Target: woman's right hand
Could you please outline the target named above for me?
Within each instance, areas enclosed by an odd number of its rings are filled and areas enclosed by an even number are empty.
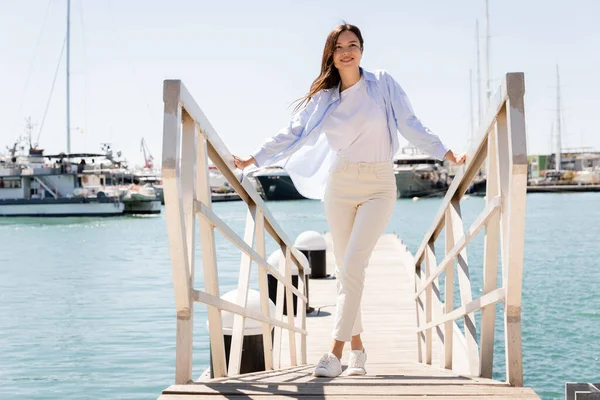
[[[242,170],[249,166],[253,164],[255,164],[256,160],[252,156],[243,159],[233,155],[234,160],[234,164],[237,168]]]

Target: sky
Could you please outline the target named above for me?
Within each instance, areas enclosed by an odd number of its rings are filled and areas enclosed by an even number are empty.
[[[470,69],[473,74],[473,97],[476,102],[476,22],[479,18],[482,65],[483,72],[485,0],[304,1],[106,0],[71,0],[71,152],[99,152],[101,143],[109,142],[133,164],[143,163],[140,141],[144,138],[152,155],[160,164],[163,120],[162,83],[164,79],[181,79],[232,153],[247,155],[286,125],[292,115],[292,102],[305,94],[318,73],[326,35],[342,21],[357,25],[362,31],[366,45],[361,65],[368,70],[386,69],[406,91],[418,117],[454,151],[466,151],[470,143]],[[545,154],[552,152],[552,128],[556,118],[556,65],[560,67],[562,114],[562,147],[600,147],[598,127],[600,80],[600,0],[489,0],[490,20],[490,77],[494,92],[507,72],[525,72],[528,153]],[[29,116],[35,126],[32,137],[47,154],[66,151],[66,101],[65,54],[60,57],[66,34],[66,0],[0,0],[0,153],[24,132],[25,118]]]

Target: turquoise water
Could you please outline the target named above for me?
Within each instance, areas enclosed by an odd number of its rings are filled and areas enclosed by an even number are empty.
[[[164,211],[162,216],[139,218],[2,219],[0,225],[0,398],[53,399],[153,399],[174,380],[175,350],[175,309]],[[565,381],[600,382],[600,270],[599,266],[600,194],[583,194],[528,195],[522,310],[525,384],[532,387],[545,399],[562,399]],[[416,201],[399,200],[387,231],[399,234],[414,253],[440,205],[439,198]],[[280,225],[292,240],[304,230],[327,231],[322,203],[313,201],[268,202]],[[218,259],[222,294],[236,286],[239,252],[217,233]],[[208,353],[205,309],[199,306],[195,317],[194,375],[198,377],[208,365]],[[242,234],[246,213],[243,203],[216,203],[216,213]],[[468,248],[473,282],[473,297],[478,296],[481,280],[482,234]],[[502,323],[498,323],[494,378],[504,378]],[[462,202],[464,217],[468,225],[483,208],[484,199],[473,197]],[[199,264],[196,270],[196,287],[202,288],[202,268]],[[437,245],[438,261],[444,245],[441,239]],[[268,242],[268,251],[275,250],[274,242]],[[252,285],[257,288],[254,274]]]

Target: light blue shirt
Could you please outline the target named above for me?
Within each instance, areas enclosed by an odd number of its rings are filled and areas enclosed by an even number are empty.
[[[323,123],[327,117],[340,103],[339,84],[336,88],[324,89],[315,94],[303,110],[295,114],[288,125],[276,135],[269,139],[256,151],[252,154],[258,167],[276,164],[284,167],[292,179],[298,191],[307,198],[322,199],[329,170],[336,155],[327,142],[326,135],[321,134]],[[377,70],[372,73],[360,68],[367,84],[368,93],[386,113],[393,154],[399,150],[398,130],[413,146],[442,161],[447,150],[439,138],[423,125],[415,115],[406,93],[394,79],[384,70]]]

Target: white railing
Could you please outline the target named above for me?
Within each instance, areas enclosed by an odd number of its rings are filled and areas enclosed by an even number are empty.
[[[207,304],[213,374],[215,378],[239,374],[241,361],[244,325],[247,318],[262,322],[262,328],[265,366],[267,370],[281,368],[282,329],[289,331],[289,348],[291,365],[306,364],[306,317],[305,276],[302,265],[298,260],[301,256],[280,228],[252,184],[245,178],[240,182],[236,174],[232,156],[182,82],[178,80],[166,80],[164,84],[164,112],[162,173],[177,317],[176,358],[176,384],[184,384],[192,380],[192,352],[194,301]],[[209,158],[220,171],[246,204],[248,209],[244,238],[240,237],[212,211],[208,164]],[[236,303],[220,299],[217,261],[214,232],[215,227],[242,252]],[[258,279],[261,302],[261,313],[246,308],[252,261],[258,265]],[[200,217],[198,221],[205,291],[194,289],[195,244],[196,214]],[[286,256],[281,260],[278,271],[268,264],[265,257],[265,230],[275,241]],[[226,365],[221,310],[235,314],[228,369]],[[269,315],[267,272],[278,280],[275,316]],[[298,289],[292,285],[291,262],[299,267]],[[287,299],[287,322],[283,319],[284,287]],[[297,316],[294,317],[292,298],[294,293],[297,297]],[[300,334],[299,357],[297,353],[296,333]],[[270,335],[274,326],[274,343]]]
[[[506,374],[508,383],[515,386],[523,385],[521,330],[521,302],[527,174],[527,160],[524,109],[524,77],[522,73],[508,73],[496,95],[491,99],[487,114],[481,122],[480,140],[469,156],[469,162],[464,172],[455,177],[432,224],[414,258],[414,281],[417,316],[418,361],[432,364],[433,338],[437,340],[437,357],[441,367],[465,372],[473,376],[492,377],[496,304],[504,301],[504,319]],[[487,158],[486,206],[467,230],[463,226],[460,201]],[[466,246],[482,228],[485,228],[482,295],[473,300],[468,258]],[[445,229],[445,256],[439,264],[435,259],[434,242]],[[460,307],[455,308],[455,264],[457,265]],[[499,248],[501,256],[502,280],[499,288],[497,281]],[[479,342],[474,313],[481,309]],[[455,320],[464,319],[464,333],[459,329]],[[440,277],[444,278],[443,299],[439,282]],[[453,345],[454,341],[459,341],[460,346]]]

